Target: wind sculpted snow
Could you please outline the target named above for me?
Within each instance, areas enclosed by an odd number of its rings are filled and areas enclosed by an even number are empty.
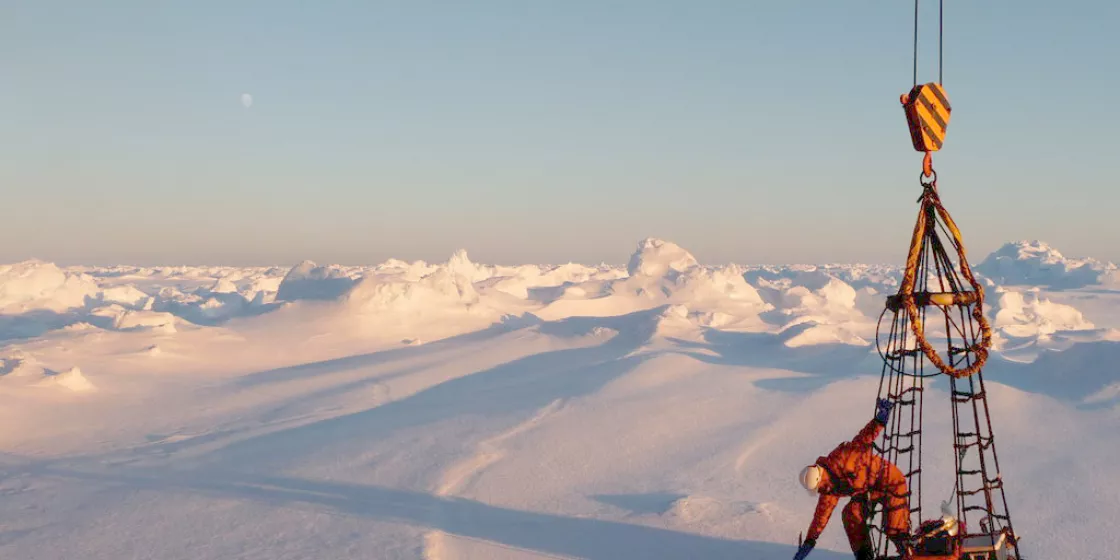
[[[622,265],[483,265],[457,250],[445,263],[392,261],[360,268],[302,263],[290,269],[213,267],[60,267],[36,261],[0,267],[0,507],[0,558],[384,558],[388,559],[679,558],[789,559],[816,503],[796,484],[798,470],[856,433],[873,411],[881,363],[875,348],[875,327],[885,296],[897,290],[898,269],[879,265],[706,266],[669,240],[645,239]],[[1120,492],[1110,482],[1120,461],[1120,375],[1116,368],[1120,304],[1103,277],[1063,271],[1078,282],[1020,287],[985,277],[996,348],[986,374],[1009,505],[1027,557],[1107,558],[1119,543],[1109,525],[1120,515]],[[926,494],[945,500],[953,486],[946,383],[934,382],[927,397]],[[1033,251],[1003,252],[1001,270],[1033,279],[1029,266],[1055,274]],[[851,558],[839,521],[833,520],[811,558]]]

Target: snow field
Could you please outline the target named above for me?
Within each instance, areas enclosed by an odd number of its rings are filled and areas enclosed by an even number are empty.
[[[652,558],[790,558],[816,503],[796,483],[796,472],[860,429],[872,413],[880,366],[873,342],[884,298],[898,289],[898,269],[879,266],[702,266],[683,247],[652,237],[638,243],[626,266],[543,265],[497,266],[475,264],[460,250],[443,263],[391,261],[368,267],[321,266],[307,261],[291,268],[169,267],[61,267],[37,261],[0,266],[0,520],[0,556],[7,558]],[[1119,300],[1111,285],[1116,266],[1087,259],[1068,259],[1038,241],[1006,245],[975,267],[987,287],[986,311],[996,334],[995,353],[986,370],[995,432],[1012,515],[1027,557],[1109,558],[1118,538],[1109,528],[1120,515],[1120,491],[1111,483],[1120,462]],[[927,395],[925,506],[933,510],[952,488],[948,401],[943,382]],[[837,512],[811,558],[850,558]]]

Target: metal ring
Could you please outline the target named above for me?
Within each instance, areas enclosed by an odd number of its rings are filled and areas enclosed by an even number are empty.
[[[937,176],[937,172],[931,169],[932,173],[932,180],[928,181],[928,182],[924,179],[925,175],[924,170],[919,174],[919,180],[920,184],[926,187],[931,187],[936,186]]]

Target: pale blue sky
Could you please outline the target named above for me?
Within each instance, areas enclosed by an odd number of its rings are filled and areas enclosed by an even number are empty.
[[[6,2],[0,12],[1,199],[0,262],[35,257],[63,263],[138,263],[289,264],[308,257],[319,262],[374,263],[389,258],[444,260],[459,247],[481,262],[624,262],[638,240],[650,235],[674,240],[705,262],[902,262],[914,219],[921,155],[911,149],[898,97],[911,86],[912,2],[765,1],[321,1],[38,1]],[[1109,1],[948,1],[946,8],[945,83],[954,111],[945,148],[935,156],[943,199],[962,228],[974,262],[1009,239],[1044,239],[1068,255],[1120,261],[1117,106],[1120,7]],[[936,80],[936,1],[923,0],[919,81]],[[251,109],[239,102],[246,91],[255,97]]]

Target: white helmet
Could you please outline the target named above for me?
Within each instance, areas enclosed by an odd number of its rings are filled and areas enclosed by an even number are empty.
[[[815,464],[805,467],[800,474],[800,481],[802,485],[811,495],[815,495],[817,492],[823,477],[823,468]]]

